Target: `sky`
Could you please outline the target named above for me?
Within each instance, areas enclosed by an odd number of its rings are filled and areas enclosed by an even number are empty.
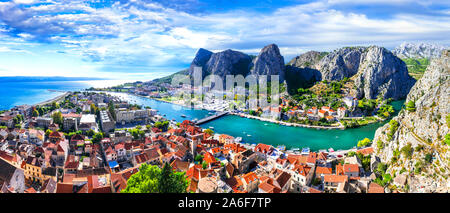
[[[320,0],[316,1],[298,0],[120,0],[113,1],[101,0],[22,0],[4,1],[0,0],[0,76],[46,76],[97,77],[117,79],[150,80],[187,68],[200,47],[216,52],[228,49],[232,49],[255,55],[266,45],[274,43],[278,45],[286,62],[296,56],[309,50],[330,51],[345,46],[377,45],[392,49],[404,42],[428,42],[448,46],[450,42],[450,1],[432,0]]]

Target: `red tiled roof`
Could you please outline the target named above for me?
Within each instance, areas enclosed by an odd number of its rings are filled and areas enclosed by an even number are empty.
[[[260,143],[259,144],[255,146],[254,151],[256,152],[260,152],[265,154],[270,153],[273,149],[274,148],[270,145],[268,145]]]
[[[57,186],[56,193],[73,193],[73,185],[71,182],[70,184],[66,183],[57,183]]]
[[[384,188],[378,184],[374,182],[372,182],[369,184],[368,193],[385,193]]]
[[[336,175],[332,174],[330,175],[325,175],[324,178],[324,182],[339,183],[340,183],[344,182],[348,180],[348,176],[344,175]]]
[[[332,168],[325,167],[321,167],[319,166],[317,167],[316,168],[316,176],[320,176],[322,174],[332,174]]]
[[[242,175],[242,177],[245,181],[247,184],[251,182],[253,182],[257,180],[258,180],[258,179],[257,175],[253,172],[250,172],[244,175]]]
[[[344,164],[343,169],[345,173],[350,172],[358,172],[359,174],[359,168],[358,164]]]

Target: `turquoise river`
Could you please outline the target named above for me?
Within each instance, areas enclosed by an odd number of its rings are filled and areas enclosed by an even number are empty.
[[[376,130],[387,122],[371,124],[359,128],[342,130],[321,130],[310,128],[293,127],[285,126],[253,119],[242,118],[238,116],[228,115],[223,117],[201,125],[202,128],[208,128],[212,127],[215,132],[227,134],[237,137],[242,137],[244,143],[252,143],[250,144],[261,143],[270,144],[275,146],[279,145],[283,145],[287,148],[301,148],[308,147],[314,151],[332,148],[335,150],[343,150],[355,147],[358,141],[367,138],[373,139]],[[150,107],[157,110],[159,114],[163,115],[170,120],[174,119],[179,122],[186,120],[200,119],[209,116],[209,111],[193,109],[151,99],[123,93],[119,93],[107,92],[110,94],[119,97],[132,103]],[[393,101],[393,105],[397,113],[403,105],[403,101]]]

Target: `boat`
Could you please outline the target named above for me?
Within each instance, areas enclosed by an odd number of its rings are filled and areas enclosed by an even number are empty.
[[[306,147],[307,148],[303,148],[301,152],[303,154],[309,154],[310,152],[310,148]]]
[[[210,126],[209,129],[214,129],[214,127]]]
[[[251,137],[251,135],[249,134],[246,135],[249,137]]]
[[[278,147],[277,145],[277,149],[281,151],[285,151],[286,149],[287,148],[283,145],[279,145]]]
[[[182,114],[181,117],[186,118],[186,115]]]

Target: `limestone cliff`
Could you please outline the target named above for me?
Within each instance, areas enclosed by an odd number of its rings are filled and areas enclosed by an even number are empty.
[[[406,99],[406,108],[401,111],[390,123],[379,128],[376,132],[373,145],[377,155],[382,162],[388,164],[387,173],[391,175],[394,180],[406,179],[406,184],[404,185],[395,181],[391,182],[389,188],[401,191],[418,192],[448,192],[450,187],[448,176],[450,171],[450,162],[449,145],[444,142],[446,137],[449,133],[450,117],[450,51],[446,50],[442,55],[441,58],[432,60],[424,75],[412,88]]]

